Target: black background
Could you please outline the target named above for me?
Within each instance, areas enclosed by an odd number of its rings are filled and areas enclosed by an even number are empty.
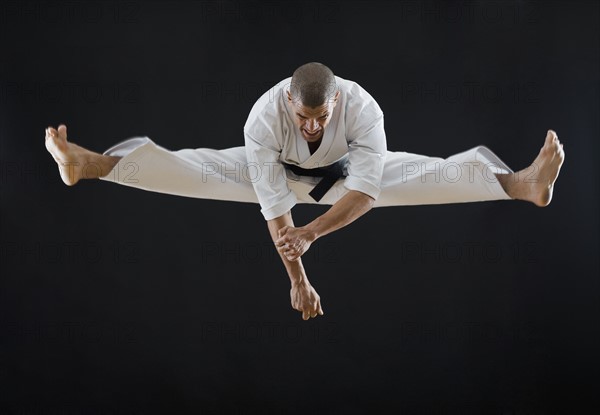
[[[129,2],[2,2],[0,9],[1,142],[0,413],[121,414],[169,413],[226,414],[555,414],[591,413],[598,409],[598,230],[599,8],[597,2],[375,2]],[[445,157],[479,144],[487,145],[515,170],[526,167],[538,153],[548,129],[556,130],[567,154],[551,205],[542,209],[526,202],[506,201],[375,209],[348,227],[317,241],[303,259],[310,279],[321,296],[325,316],[305,321],[290,307],[288,278],[273,248],[258,205],[177,197],[92,180],[66,187],[44,145],[44,128],[66,123],[70,140],[99,153],[127,138],[145,134],[167,149],[242,146],[242,128],[252,104],[262,93],[308,61],[325,62],[337,75],[357,82],[373,95],[384,111],[388,148]],[[297,205],[293,212],[297,224],[304,224],[327,209],[322,206]]]

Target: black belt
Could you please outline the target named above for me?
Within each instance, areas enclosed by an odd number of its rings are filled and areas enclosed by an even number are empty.
[[[343,171],[344,163],[342,162],[337,162],[331,165],[315,168],[308,169],[302,168],[296,165],[286,163],[282,163],[283,165],[297,175],[301,176],[322,177],[322,178],[309,194],[315,201],[319,202],[321,199],[336,182],[339,178],[344,177]]]

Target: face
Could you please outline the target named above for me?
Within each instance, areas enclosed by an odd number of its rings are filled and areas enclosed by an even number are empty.
[[[288,103],[292,111],[294,122],[301,132],[304,139],[308,142],[317,142],[323,137],[324,130],[330,121],[340,93],[338,90],[333,100],[329,100],[321,106],[315,108],[304,106],[299,102],[293,100],[289,91],[287,91],[288,99]]]

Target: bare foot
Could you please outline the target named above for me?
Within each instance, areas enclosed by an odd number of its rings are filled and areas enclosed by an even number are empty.
[[[103,177],[110,172],[113,167],[118,161],[119,157],[103,155],[93,152],[67,140],[67,127],[61,123],[57,130],[51,127],[47,127],[45,142],[46,147],[58,165],[61,178],[66,185],[71,186],[75,185],[80,179],[89,179]]]
[[[75,185],[82,177],[83,166],[88,162],[87,150],[73,143],[67,142],[67,130],[65,125],[60,125],[57,130],[51,127],[47,127],[45,142],[46,147],[58,165],[61,178],[66,185],[71,186]]]
[[[511,198],[529,201],[540,207],[545,207],[551,202],[554,184],[557,178],[565,157],[563,146],[559,141],[556,133],[552,130],[548,130],[545,142],[538,155],[530,166],[512,175],[503,175],[500,181]]]

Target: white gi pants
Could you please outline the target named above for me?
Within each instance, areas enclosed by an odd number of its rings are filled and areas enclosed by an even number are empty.
[[[122,157],[109,174],[100,179],[145,190],[188,197],[254,203],[259,203],[251,183],[256,179],[258,170],[247,164],[244,146],[218,150],[206,148],[169,150],[155,143],[148,137],[134,137],[116,144],[102,154]],[[513,173],[510,168],[485,146],[478,146],[445,159],[397,151],[387,153],[381,185],[381,192],[373,207],[471,202],[510,199],[493,173]],[[308,194],[321,178],[299,176],[286,169],[286,175],[289,187],[297,196],[298,203],[317,203]],[[348,191],[341,177],[317,204],[332,205]]]

